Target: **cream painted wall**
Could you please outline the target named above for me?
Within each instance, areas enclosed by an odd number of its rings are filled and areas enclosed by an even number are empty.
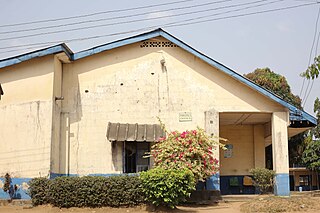
[[[265,139],[264,137],[265,133],[265,129],[264,125],[260,124],[258,125],[254,125],[253,128],[253,133],[254,151],[254,168],[264,168],[266,167],[265,158]]]
[[[51,138],[52,108],[53,76],[53,56],[47,56],[38,58],[5,68],[0,69],[0,80],[5,93],[0,102],[0,165],[1,177],[8,171],[12,177],[22,177],[26,178],[30,177],[45,176],[48,174],[50,167],[50,150]]]
[[[210,66],[201,60],[178,47],[140,48],[140,42],[92,56],[63,65],[63,95],[65,99],[62,103],[63,116],[61,118],[61,146],[66,148],[60,152],[60,165],[69,165],[69,172],[79,174],[102,173],[120,173],[122,169],[122,161],[118,159],[113,159],[111,143],[106,140],[107,122],[134,123],[157,123],[156,115],[160,117],[171,131],[175,129],[181,130],[196,128],[196,126],[204,127],[205,123],[204,112],[213,109],[220,112],[263,112],[284,111],[283,107],[260,94]],[[192,122],[179,122],[179,112],[192,112]],[[242,172],[247,172],[247,168],[253,168],[253,142],[246,144],[252,151],[250,160]],[[114,149],[121,154],[121,147],[117,145]],[[60,168],[60,172],[64,173],[68,168]],[[165,41],[163,38],[152,39],[158,41]],[[248,127],[252,138],[252,127]],[[164,66],[161,65],[161,60],[165,61]],[[70,145],[70,155],[67,149]]]
[[[275,170],[276,174],[288,174],[289,172],[289,163],[288,142],[288,132],[287,132],[289,124],[289,112],[274,112],[272,115],[271,123],[272,131],[272,143],[273,165],[273,170]]]
[[[60,166],[59,161],[55,160],[60,158],[60,135],[61,113],[61,100],[55,100],[56,97],[61,99],[62,95],[62,63],[59,59],[57,54],[54,57],[54,68],[53,89],[53,95],[52,95],[54,100],[52,103],[52,131],[51,142],[50,163],[50,171],[54,173],[59,173],[60,169]]]
[[[220,173],[223,177],[223,175],[249,175],[249,170],[255,167],[254,144],[253,136],[254,132],[254,128],[253,125],[229,125],[225,126],[220,126],[220,137],[227,139],[229,141],[225,144],[233,144],[232,157],[228,158],[224,158],[224,151],[220,149]]]

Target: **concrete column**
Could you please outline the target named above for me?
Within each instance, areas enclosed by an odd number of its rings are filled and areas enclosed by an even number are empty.
[[[276,172],[275,181],[275,187],[274,191],[275,195],[280,196],[290,196],[289,175],[289,169],[288,146],[288,136],[287,129],[289,116],[288,112],[274,112],[272,116],[271,122],[272,126],[272,142],[273,164],[273,168]]]
[[[254,167],[257,168],[265,168],[265,146],[264,129],[264,125],[254,125],[254,136],[253,134],[254,140]]]
[[[210,110],[205,112],[205,130],[209,135],[217,137],[217,141],[219,137],[219,112],[214,110]],[[209,190],[219,190],[220,192],[220,177],[219,173],[217,173],[209,178],[206,182],[206,189]],[[217,160],[219,160],[219,145],[214,151],[214,155]]]

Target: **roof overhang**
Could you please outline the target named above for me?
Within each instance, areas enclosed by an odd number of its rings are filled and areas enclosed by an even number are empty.
[[[195,49],[185,43],[172,35],[163,30],[160,28],[155,30],[134,36],[119,40],[109,43],[91,48],[77,53],[73,53],[65,43],[47,48],[10,58],[6,59],[0,60],[0,68],[10,66],[30,59],[47,55],[52,54],[63,52],[69,57],[70,61],[75,61],[98,53],[134,43],[161,36],[175,44],[186,51],[201,59],[210,65],[220,70],[238,81],[255,90],[267,97],[278,103],[286,108],[290,111],[290,121],[302,121],[302,124],[307,125],[307,127],[312,127],[317,125],[317,121],[315,117],[285,101],[275,94],[258,85],[241,75],[224,65],[218,62]]]

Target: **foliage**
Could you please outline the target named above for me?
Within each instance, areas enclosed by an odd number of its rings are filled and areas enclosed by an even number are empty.
[[[288,147],[289,151],[289,166],[293,168],[293,164],[297,164],[299,165],[303,163],[302,156],[304,151],[306,147],[306,143],[304,142],[306,135],[304,132],[290,138],[289,141]]]
[[[188,197],[195,188],[195,181],[193,173],[187,169],[171,169],[155,168],[145,172],[140,173],[140,178],[142,181],[143,190],[145,194],[146,200],[157,206],[167,206],[173,208]]]
[[[312,134],[309,134],[307,138],[306,137],[307,142],[307,146],[303,153],[303,158],[302,156],[303,161],[308,169],[312,170],[316,170],[320,171],[320,140],[312,140]]]
[[[260,69],[256,69],[254,72],[246,74],[245,77],[251,80],[257,84],[274,93],[286,101],[292,104],[298,108],[302,110],[301,101],[299,96],[293,94],[289,85],[285,77],[276,73],[272,71],[268,68],[264,68]],[[294,164],[301,164],[302,162],[301,156],[305,147],[304,140],[305,136],[304,132],[289,139],[289,162],[291,166]]]
[[[274,181],[275,171],[264,168],[253,168],[255,169],[251,169],[250,172],[252,174],[254,181],[254,185],[259,188],[260,192],[263,194],[268,192],[272,190]]]
[[[316,57],[315,56],[314,63],[310,65],[306,71],[301,74],[301,76],[306,78],[309,79],[313,79],[318,78],[320,71],[320,56]]]
[[[159,167],[165,169],[182,169],[187,168],[191,170],[194,175],[196,181],[203,181],[217,172],[218,168],[218,161],[213,155],[214,149],[219,149],[219,143],[214,138],[207,135],[203,129],[198,128],[197,130],[185,131],[181,133],[177,131],[172,132],[167,134],[167,137],[162,138],[152,146],[151,151],[151,155],[154,157],[155,167]]]
[[[291,92],[291,89],[285,77],[272,71],[268,68],[261,68],[263,69],[257,68],[254,72],[243,75],[257,84],[274,93],[286,101],[301,109],[301,100],[299,96],[295,95]]]
[[[313,128],[311,132],[312,132],[313,136],[317,139],[320,139],[320,101],[318,97],[317,97],[314,103],[314,113],[316,114],[317,120],[318,125],[314,128]]]
[[[12,180],[11,182],[11,177],[7,172],[4,177],[4,183],[3,190],[4,192],[8,192],[10,188],[10,187]]]
[[[37,205],[43,205],[49,203],[48,198],[48,188],[49,180],[46,178],[42,177],[40,178],[36,178],[32,179],[29,183],[29,188],[28,193],[29,195],[32,199],[32,204],[36,206]]]
[[[316,98],[314,105],[314,112],[316,113],[317,121],[318,125],[308,132],[308,136],[306,137],[305,142],[307,144],[306,148],[303,153],[302,159],[308,169],[320,171],[320,120],[320,102],[319,98]]]
[[[17,189],[17,185],[13,185],[12,182],[11,177],[9,173],[6,173],[4,177],[4,182],[3,191],[8,193],[9,196],[11,200],[12,200]]]
[[[59,177],[46,182],[42,179],[33,179],[31,182],[30,195],[34,204],[37,205],[48,203],[58,207],[95,207],[110,206],[115,207],[136,205],[144,202],[145,198],[141,186],[141,182],[138,176],[123,176],[101,177],[93,177],[86,176],[84,177]],[[38,197],[43,196],[43,201]],[[47,187],[45,188],[41,190],[41,187]]]

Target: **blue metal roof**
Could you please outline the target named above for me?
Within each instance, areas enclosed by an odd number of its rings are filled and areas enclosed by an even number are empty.
[[[193,48],[160,28],[155,30],[145,33],[113,42],[91,48],[77,53],[73,53],[66,44],[61,44],[29,53],[6,59],[0,60],[0,68],[10,66],[33,58],[61,52],[65,52],[71,61],[73,61],[96,54],[101,52],[119,47],[137,42],[143,41],[149,39],[156,37],[161,36],[172,42],[183,49],[201,59],[216,68],[227,74],[233,78],[254,89],[265,96],[282,105],[290,110],[290,120],[297,121],[305,121],[310,122],[310,126],[317,125],[317,121],[316,118],[304,111],[299,109],[293,105],[285,101],[278,96],[253,82],[241,75],[224,65],[218,62]]]
[[[57,53],[64,52],[68,55],[69,58],[71,58],[72,54],[73,54],[66,44],[62,43],[57,45],[42,49],[31,52],[13,57],[12,57],[5,59],[0,60],[0,68],[2,68],[17,64],[22,62],[25,61],[35,58]]]

